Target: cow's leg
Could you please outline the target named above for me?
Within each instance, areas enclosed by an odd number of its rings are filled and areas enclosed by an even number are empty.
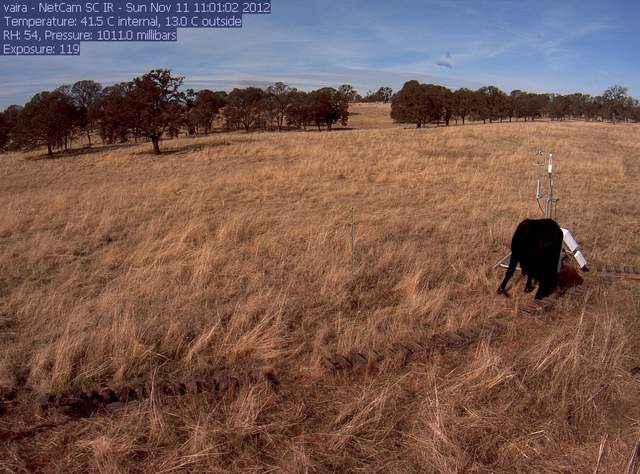
[[[545,277],[540,279],[538,290],[536,293],[535,298],[536,300],[540,300],[552,294],[553,291],[557,288],[558,282],[558,274],[552,271],[551,274]]]
[[[518,263],[518,259],[514,253],[512,253],[508,267],[504,278],[502,282],[497,291],[498,294],[505,294],[507,297],[508,295],[506,292],[506,286],[509,280],[512,276],[515,270]]]
[[[537,300],[541,300],[551,294],[551,290],[547,282],[543,280],[543,281],[540,282],[538,289],[535,295],[535,299]]]
[[[524,291],[527,293],[529,293],[533,291],[534,290],[534,286],[533,281],[530,274],[528,274],[527,277],[527,279]]]

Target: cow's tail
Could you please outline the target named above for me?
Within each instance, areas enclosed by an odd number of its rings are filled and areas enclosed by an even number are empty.
[[[503,294],[508,297],[509,296],[506,290],[507,283],[510,279],[515,271],[518,263],[518,259],[516,255],[512,252],[507,270],[504,278],[502,282],[497,291],[498,294]]]

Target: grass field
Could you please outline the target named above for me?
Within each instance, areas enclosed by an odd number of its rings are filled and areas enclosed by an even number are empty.
[[[0,416],[0,440],[9,432],[29,433],[0,444],[0,469],[9,472],[274,472],[593,473],[603,437],[607,436],[599,472],[623,473],[640,433],[639,379],[628,372],[640,363],[639,283],[619,280],[604,289],[587,293],[574,309],[527,317],[516,316],[516,306],[533,298],[512,282],[511,300],[494,294],[502,275],[491,268],[507,251],[512,233],[520,219],[540,216],[533,197],[536,147],[555,151],[560,223],[571,229],[590,260],[640,266],[640,125],[572,122],[510,123],[419,129],[391,124],[386,105],[357,106],[349,129],[331,132],[237,133],[162,142],[165,155],[153,157],[150,144],[99,147],[46,160],[37,153],[0,155],[0,387],[17,387],[19,395]],[[36,415],[32,403],[41,395],[155,380],[182,380],[218,367],[239,370],[269,367],[280,382],[277,387],[249,386],[219,400],[203,394],[172,397],[157,395],[113,413],[69,420],[60,415]],[[412,360],[404,368],[385,363],[378,372],[335,376],[321,367],[323,355],[388,346],[396,341],[474,325],[510,315],[507,333],[463,349]],[[351,208],[356,210],[356,264],[351,266]]]

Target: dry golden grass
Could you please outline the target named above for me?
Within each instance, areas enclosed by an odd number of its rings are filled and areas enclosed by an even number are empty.
[[[210,368],[270,366],[282,381],[278,391],[246,386],[236,397],[217,401],[203,395],[174,398],[156,397],[113,414],[62,424],[0,448],[0,465],[8,472],[404,472],[593,472],[603,435],[609,435],[599,472],[622,473],[639,433],[638,381],[628,371],[639,363],[638,284],[624,281],[589,294],[576,309],[547,316],[514,319],[506,336],[460,351],[354,378],[330,378],[319,367],[322,354],[386,346],[393,341],[476,324],[515,310],[517,303],[528,299],[517,286],[510,301],[494,294],[501,276],[491,266],[506,253],[511,234],[520,219],[539,215],[533,196],[534,152],[538,144],[556,152],[560,223],[570,228],[593,260],[640,265],[639,219],[640,129],[636,124],[518,123],[412,130],[382,120],[386,106],[360,105],[351,125],[369,130],[297,133],[226,134],[164,142],[165,155],[153,157],[148,144],[94,149],[89,153],[46,160],[29,153],[0,156],[0,386],[21,386],[37,394],[116,385],[154,377],[181,379]],[[350,269],[350,208],[357,210],[357,264]],[[12,415],[0,421],[1,429],[26,428],[34,419]]]
[[[390,114],[391,108],[390,104],[372,103],[354,103],[349,106],[350,115],[348,124],[348,128],[359,129],[405,128],[410,128],[411,124],[398,124],[390,120]]]

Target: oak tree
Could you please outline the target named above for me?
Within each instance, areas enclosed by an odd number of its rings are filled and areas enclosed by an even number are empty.
[[[158,69],[151,71],[140,77],[135,78],[128,96],[131,107],[135,110],[138,127],[144,136],[151,140],[154,153],[158,156],[161,152],[159,143],[164,133],[175,127],[179,127],[184,121],[181,104],[185,97],[179,90],[183,82],[184,77],[173,76],[170,70],[164,69]]]
[[[76,119],[76,108],[70,97],[62,91],[58,90],[51,92],[42,92],[35,95],[24,107],[20,112],[14,131],[16,143],[23,148],[28,149],[43,145],[47,146],[47,154],[51,157],[54,148],[62,148],[73,130]]]
[[[227,99],[227,105],[224,110],[224,114],[227,121],[228,126],[235,124],[241,125],[247,133],[260,120],[262,113],[263,101],[265,98],[265,92],[259,88],[253,87],[249,87],[244,89],[234,89],[229,95]]]

